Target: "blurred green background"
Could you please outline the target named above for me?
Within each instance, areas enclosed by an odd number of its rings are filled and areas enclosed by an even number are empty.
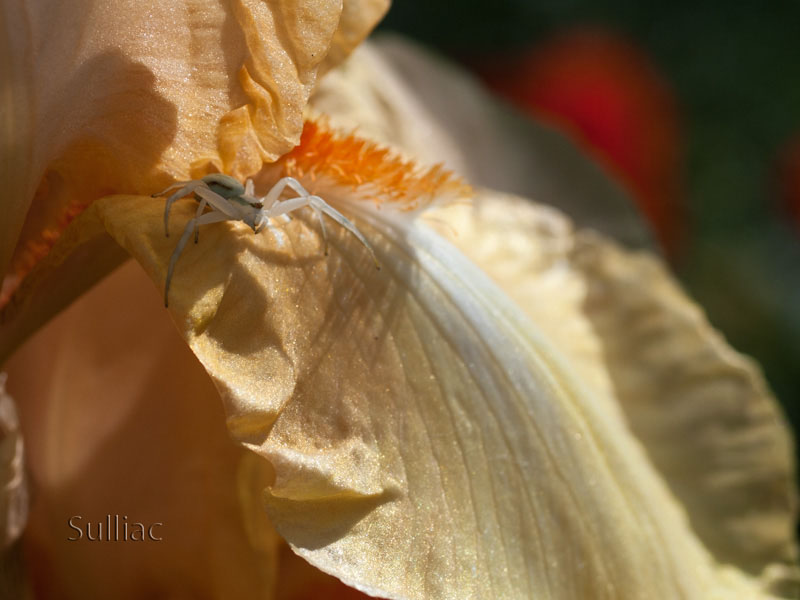
[[[669,254],[672,267],[692,295],[704,306],[710,319],[736,349],[758,359],[796,430],[800,430],[800,215],[800,190],[788,191],[790,177],[800,177],[800,144],[793,163],[786,158],[789,146],[800,141],[800,2],[672,2],[656,6],[637,2],[570,0],[516,0],[447,2],[432,0],[397,0],[379,29],[411,37],[471,67],[500,60],[527,56],[555,35],[586,25],[630,42],[664,79],[674,98],[679,126],[676,177],[680,183],[674,216],[679,230],[677,249]]]

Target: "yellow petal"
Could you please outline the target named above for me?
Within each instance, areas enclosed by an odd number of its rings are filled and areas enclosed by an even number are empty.
[[[734,564],[752,573],[759,573],[773,563],[797,564],[798,556],[795,527],[798,496],[795,478],[794,444],[783,413],[771,393],[759,367],[751,360],[736,353],[708,323],[698,306],[688,300],[657,259],[646,254],[628,254],[602,239],[585,233],[576,238],[573,263],[588,283],[583,309],[600,339],[614,388],[633,432],[646,445],[648,453],[688,512],[694,529],[720,562]]]
[[[653,257],[624,253],[597,236],[577,232],[562,214],[525,200],[486,191],[474,212],[459,207],[431,216],[448,223],[441,230],[488,274],[521,306],[606,404],[606,411],[628,421],[672,489],[688,510],[693,527],[716,558],[752,572],[770,571],[765,578],[797,577],[794,521],[797,501],[791,440],[785,422],[758,369],[726,346]],[[443,160],[474,182],[527,191],[532,197],[556,204],[579,222],[604,231],[635,246],[644,240],[620,192],[614,192],[595,166],[571,152],[556,136],[499,108],[478,86],[456,68],[397,37],[379,37],[363,47],[322,84],[311,105],[332,115],[335,123],[395,144],[427,160]]]
[[[714,332],[697,306],[685,297],[658,260],[648,253],[628,253],[596,234],[574,230],[568,220],[557,212],[524,199],[487,191],[477,197],[474,210],[451,206],[430,215],[447,222],[454,243],[493,278],[537,324],[605,406],[605,412],[624,422],[644,445],[651,460],[688,513],[693,529],[718,562],[732,564],[752,574],[765,573],[765,584],[779,586],[783,577],[798,581],[795,524],[797,493],[791,436],[785,420],[758,367],[735,352]]]
[[[574,232],[570,222],[563,214],[552,208],[535,204],[529,200],[489,190],[482,190],[477,195],[472,206],[449,206],[428,211],[426,219],[490,276],[539,328],[558,353],[568,358],[571,367],[597,395],[596,402],[602,402],[604,412],[620,421],[624,420],[623,412],[614,393],[613,381],[606,364],[602,343],[585,314],[584,305],[588,283],[570,261],[574,245]]]
[[[755,592],[755,584],[736,574],[719,570],[691,532],[684,517],[627,429],[604,408],[528,319],[477,268],[437,235],[390,212],[355,203],[328,187],[326,198],[358,218],[358,225],[372,243],[382,267],[376,272],[365,249],[345,231],[331,231],[331,254],[326,260],[316,221],[302,214],[273,234],[256,235],[235,223],[204,227],[199,244],[186,249],[176,273],[170,310],[184,336],[217,385],[227,409],[229,429],[236,439],[270,461],[276,473],[266,497],[270,518],[298,554],[356,588],[391,598],[562,597],[724,597]],[[93,208],[160,286],[172,245],[160,231],[161,207],[121,197],[100,200]],[[189,201],[180,205],[175,220],[186,220],[194,208]]]
[[[226,3],[207,1],[187,5],[168,1],[145,3],[132,1],[102,2],[88,0],[78,6],[4,3],[0,9],[0,80],[3,84],[2,105],[0,177],[5,183],[0,238],[0,274],[6,272],[16,245],[16,255],[2,296],[6,299],[33,264],[44,256],[70,220],[95,198],[114,192],[148,194],[174,179],[185,179],[212,164],[235,175],[249,174],[291,149],[300,139],[303,110],[321,69],[327,69],[373,27],[386,2],[363,2],[370,9],[355,17],[352,11],[363,3],[343,3],[332,0],[263,2],[248,0]]]
[[[390,0],[343,0],[341,18],[330,49],[323,64],[323,73],[339,65],[363,40],[366,36],[385,14],[389,8]]]
[[[288,545],[284,543],[281,548],[279,559],[280,576],[275,596],[276,600],[369,600],[370,597],[354,588],[347,586],[338,579],[319,570],[294,553]]]
[[[608,410],[608,403],[532,321],[462,254],[422,224],[409,220],[404,194],[387,198],[379,185],[360,190],[357,180],[360,167],[372,169],[368,180],[379,183],[381,174],[404,190],[423,191],[425,178],[408,179],[390,157],[349,139],[347,155],[359,169],[343,169],[344,157],[302,146],[284,162],[303,174],[306,162],[319,168],[305,172],[304,183],[351,217],[372,244],[382,268],[377,272],[367,251],[350,233],[329,225],[331,255],[326,259],[317,221],[301,212],[289,223],[258,235],[239,222],[202,227],[199,243],[183,250],[170,294],[172,318],[222,394],[229,430],[239,442],[267,459],[272,467],[266,499],[271,519],[296,552],[325,571],[362,590],[391,598],[550,597],[730,597],[757,593],[757,583],[734,571],[720,568],[691,531],[687,519],[619,415]],[[163,237],[161,202],[120,196],[99,199],[73,223],[92,231],[102,226],[144,266],[159,288],[177,236]],[[175,205],[173,235],[193,215],[196,205],[188,199]]]
[[[258,519],[264,510],[240,491],[243,479],[249,488],[265,485],[264,472],[241,462],[250,454],[230,442],[217,392],[170,322],[160,296],[136,265],[128,263],[37,333],[8,363],[9,388],[20,401],[20,419],[28,445],[28,467],[35,491],[29,525],[23,537],[38,597],[107,599],[111,589],[115,598],[171,597],[234,598],[269,598],[275,580],[277,537]],[[136,524],[157,525],[154,532],[162,541],[123,541],[126,520],[132,533]],[[117,541],[88,541],[85,525],[93,522],[92,535],[96,537],[98,522],[105,528],[109,514]],[[83,529],[81,540],[67,541],[78,534],[68,522]]]

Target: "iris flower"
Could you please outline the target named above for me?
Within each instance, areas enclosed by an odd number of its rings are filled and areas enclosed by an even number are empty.
[[[43,598],[219,598],[329,597],[350,589],[385,598],[748,598],[785,593],[793,581],[795,492],[790,436],[757,368],[729,349],[651,255],[625,250],[598,234],[574,228],[559,212],[476,186],[410,152],[402,137],[436,126],[411,115],[413,96],[377,57],[363,52],[334,74],[327,99],[306,107],[318,78],[343,60],[387,8],[380,1],[237,3],[2,5],[4,219],[0,223],[0,263],[4,272],[0,356],[8,375],[3,424],[4,538],[15,539],[25,511],[19,508],[29,489],[30,509],[21,540],[5,552],[5,588]],[[181,227],[197,210],[191,198],[175,204],[169,238],[162,231],[163,200],[149,197],[170,183],[217,171],[252,179],[261,194],[288,173],[354,220],[377,256],[379,271],[366,248],[347,231],[329,224],[327,243],[314,215],[301,211],[257,236],[241,222],[207,225],[179,259],[166,310],[161,300],[167,265]],[[108,517],[159,526],[159,541],[73,540],[69,520],[99,525]],[[351,94],[374,107],[345,102],[354,112],[330,108],[331,96],[346,100]],[[348,118],[362,125],[364,137],[341,128]],[[439,70],[430,88],[453,78]]]

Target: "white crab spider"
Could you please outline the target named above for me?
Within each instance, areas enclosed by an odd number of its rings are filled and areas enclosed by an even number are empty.
[[[270,220],[280,217],[289,220],[288,214],[305,206],[312,208],[318,217],[327,248],[327,235],[323,218],[323,212],[355,236],[369,251],[378,269],[379,265],[370,245],[354,224],[320,197],[309,193],[297,180],[291,177],[283,177],[262,197],[255,197],[253,183],[249,178],[244,186],[235,178],[222,174],[211,174],[197,180],[177,182],[152,196],[157,198],[177,188],[179,189],[166,199],[164,217],[165,235],[169,237],[168,222],[171,205],[179,198],[195,193],[199,203],[195,216],[189,221],[170,259],[165,284],[164,300],[167,307],[170,283],[176,263],[193,231],[195,235],[195,244],[198,240],[198,228],[202,225],[229,220],[242,221],[258,233]],[[282,200],[278,200],[287,188],[298,196]],[[204,212],[207,207],[211,208],[211,212]]]

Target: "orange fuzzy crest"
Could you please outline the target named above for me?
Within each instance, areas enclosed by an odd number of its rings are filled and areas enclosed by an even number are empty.
[[[342,135],[315,121],[306,121],[302,134],[300,144],[278,161],[285,175],[312,181],[322,179],[357,190],[363,188],[377,204],[390,203],[406,211],[411,211],[426,207],[438,198],[454,199],[472,196],[470,186],[440,164],[429,168],[422,168],[413,161],[399,156],[396,152],[353,134]]]

